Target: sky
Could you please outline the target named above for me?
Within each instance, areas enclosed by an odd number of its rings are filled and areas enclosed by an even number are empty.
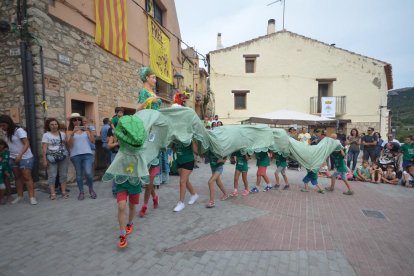
[[[285,17],[284,24],[286,30],[330,44],[335,43],[337,47],[386,62],[392,64],[393,72],[394,89],[409,87],[414,87],[414,0],[350,0],[346,1],[332,0],[285,0]],[[210,0],[206,1],[190,0],[175,0],[182,40],[203,55],[216,49],[216,41],[217,33],[222,33],[222,43],[225,48],[266,34],[268,19],[276,19],[276,31],[282,30],[283,20],[283,4],[280,2],[267,6],[276,0]]]

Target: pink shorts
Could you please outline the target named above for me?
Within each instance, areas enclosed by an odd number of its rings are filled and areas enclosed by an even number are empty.
[[[156,176],[160,171],[160,166],[155,166],[157,167],[150,167],[149,171],[149,175],[152,176]]]
[[[258,166],[257,172],[257,176],[265,176],[266,174],[267,167],[265,166]]]
[[[117,192],[117,202],[124,201],[126,201],[128,196],[128,192],[127,191]],[[132,194],[134,195],[129,195],[129,201],[131,204],[135,204],[135,205],[139,204],[139,198],[140,194]]]

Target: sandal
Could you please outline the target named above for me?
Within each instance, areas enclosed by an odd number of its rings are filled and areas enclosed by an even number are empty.
[[[68,199],[69,198],[69,194],[65,193],[64,194],[63,192],[61,197],[64,199]]]
[[[55,200],[56,198],[56,194],[50,194],[50,198],[51,200]]]
[[[223,195],[220,199],[222,201],[226,200],[231,196],[228,194]]]
[[[249,193],[249,190],[245,190],[242,192],[242,196],[246,196],[249,195],[250,191]]]
[[[210,200],[206,206],[206,208],[211,208],[215,207],[215,205],[214,201],[212,201]]]

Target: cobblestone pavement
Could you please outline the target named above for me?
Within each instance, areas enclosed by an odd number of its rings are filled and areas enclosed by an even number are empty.
[[[112,197],[109,183],[95,182],[98,199],[77,200],[77,188],[72,186],[70,199],[50,201],[46,193],[38,191],[37,196],[40,203],[36,206],[30,206],[27,201],[14,205],[0,206],[1,221],[0,234],[3,238],[0,253],[0,275],[125,275],[248,275],[413,275],[414,235],[414,190],[399,187],[352,182],[355,196],[343,196],[344,186],[339,181],[335,192],[322,195],[315,192],[301,193],[300,188],[304,171],[287,171],[292,187],[289,191],[270,191],[222,201],[216,200],[216,208],[206,210],[207,196],[207,181],[211,172],[207,165],[199,164],[200,168],[195,170],[191,177],[192,181],[201,197],[195,205],[188,205],[179,213],[171,212],[178,198],[178,177],[171,176],[169,185],[164,185],[157,191],[161,197],[160,207],[156,210],[149,208],[145,218],[136,217],[134,233],[128,238],[129,245],[124,251],[117,248],[118,229],[116,217],[116,202]],[[226,163],[223,179],[228,192],[232,189],[234,166]],[[382,211],[386,219],[366,217],[361,209]],[[248,180],[252,186],[255,180],[255,168],[252,162]],[[321,178],[320,182],[327,187],[328,179]],[[268,170],[268,176],[272,175],[275,168],[271,166]]]

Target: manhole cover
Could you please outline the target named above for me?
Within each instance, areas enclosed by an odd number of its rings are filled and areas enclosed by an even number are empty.
[[[379,211],[373,210],[366,210],[362,209],[363,214],[368,217],[376,218],[381,219],[385,219],[385,217],[383,213]]]

